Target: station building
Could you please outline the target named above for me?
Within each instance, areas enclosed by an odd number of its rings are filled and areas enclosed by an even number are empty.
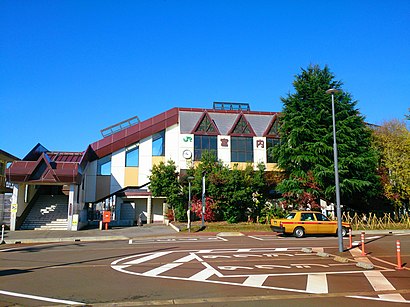
[[[278,112],[267,112],[251,111],[247,103],[213,103],[213,109],[185,108],[173,108],[146,120],[142,121],[135,117],[102,130],[103,137],[90,145],[82,152],[71,152],[51,151],[39,143],[21,160],[13,162],[7,170],[7,180],[13,184],[12,207],[10,222],[10,229],[62,229],[74,231],[98,223],[101,219],[101,212],[107,210],[111,212],[111,226],[132,226],[140,219],[145,223],[164,222],[167,208],[164,198],[153,197],[149,189],[149,178],[153,165],[171,160],[175,162],[179,172],[183,173],[196,162],[200,161],[203,151],[213,151],[219,160],[231,167],[235,164],[243,168],[249,161],[256,167],[258,163],[264,163],[268,171],[277,170],[277,164],[267,155],[267,149],[279,143],[278,130]]]
[[[19,160],[18,158],[11,154],[7,152],[0,149],[0,225],[8,225],[10,220],[11,200],[12,186],[6,179],[6,170],[13,161]]]

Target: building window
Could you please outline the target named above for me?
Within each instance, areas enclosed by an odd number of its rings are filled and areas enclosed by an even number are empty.
[[[97,162],[97,175],[111,175],[111,155],[104,157]]]
[[[4,163],[5,162],[0,161],[0,176],[3,176],[5,174]]]
[[[266,141],[267,147],[266,151],[267,157],[267,162],[270,163],[276,163],[278,162],[276,158],[273,158],[271,152],[271,148],[272,148],[279,145],[280,143],[280,139],[276,138],[267,138]]]
[[[165,132],[164,130],[160,132],[153,135],[152,140],[152,156],[164,156],[165,154]]]
[[[249,126],[247,121],[246,120],[242,115],[241,118],[240,118],[232,132],[232,134],[251,134],[252,132]]]
[[[124,166],[129,167],[138,167],[139,165],[139,144],[136,144],[126,149],[126,162],[125,160],[126,165]]]
[[[268,135],[274,136],[275,135],[279,135],[279,127],[280,129],[279,123],[279,119],[276,117],[270,128],[268,132]]]
[[[253,138],[249,137],[233,137],[232,135],[231,140],[231,161],[234,162],[253,162]]]
[[[217,129],[216,131],[213,121],[208,117],[210,116],[204,116],[201,122],[195,132],[210,133],[208,134],[217,133]]]
[[[194,160],[196,161],[200,161],[202,157],[202,152],[207,151],[212,152],[215,156],[216,159],[217,157],[217,136],[203,135],[195,135],[194,138]]]

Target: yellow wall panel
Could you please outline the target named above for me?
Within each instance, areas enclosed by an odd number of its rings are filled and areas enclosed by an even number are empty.
[[[152,166],[157,165],[161,162],[164,162],[165,164],[165,157],[163,156],[153,156],[152,159]]]
[[[138,186],[138,174],[139,168],[137,167],[125,167],[125,171],[124,186]]]

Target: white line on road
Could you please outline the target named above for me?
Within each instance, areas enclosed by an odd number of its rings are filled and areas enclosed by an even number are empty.
[[[326,274],[321,273],[319,274],[308,274],[307,282],[306,291],[312,293],[328,293],[328,285],[327,278]]]
[[[149,276],[154,277],[165,272],[175,268],[183,264],[182,262],[180,263],[169,263],[164,265],[148,271],[144,273],[141,274],[144,276]]]
[[[158,252],[144,257],[133,260],[124,264],[129,265],[139,264],[153,259],[172,253],[170,252]]]
[[[243,283],[243,285],[247,286],[251,286],[255,287],[262,286],[263,284],[269,276],[270,275],[250,275]]]
[[[63,300],[51,298],[44,297],[33,295],[24,294],[20,293],[12,292],[0,290],[0,294],[11,296],[24,298],[36,300],[44,301],[62,304],[75,305],[84,305],[84,303],[80,302],[71,301],[67,300]]]
[[[363,273],[375,291],[396,290],[394,286],[390,282],[380,271],[367,271]],[[401,302],[407,302],[399,293],[397,294],[383,294],[379,295],[380,299],[388,301]],[[361,256],[361,252],[359,248],[355,248],[350,250],[350,252],[355,259],[355,260],[363,262],[373,264],[366,256]]]
[[[195,274],[190,277],[189,276],[189,280],[200,281],[204,281],[208,279],[210,277],[214,275],[215,275],[215,270],[211,268],[206,268],[201,271]]]

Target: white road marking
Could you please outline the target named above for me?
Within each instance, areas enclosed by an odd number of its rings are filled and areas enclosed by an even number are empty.
[[[165,272],[175,268],[183,264],[184,263],[169,263],[153,269],[146,272],[142,273],[143,276],[149,276],[154,277]]]
[[[360,270],[340,271],[312,272],[312,268],[318,267],[343,266],[355,266],[354,262],[345,264],[335,264],[331,263],[327,264],[311,263],[313,262],[290,264],[290,266],[264,265],[238,266],[218,266],[215,268],[207,262],[205,258],[226,258],[273,257],[285,255],[283,252],[287,252],[286,255],[292,254],[296,255],[301,248],[290,247],[288,248],[262,248],[228,249],[188,250],[160,252],[129,256],[112,262],[112,268],[123,273],[139,276],[145,276],[175,280],[204,282],[209,283],[231,285],[304,293],[329,293],[327,275],[346,274],[356,274],[363,273],[372,285],[377,296],[377,291],[389,291],[394,288],[380,272],[392,270],[380,267],[377,271]],[[307,276],[306,289],[300,289],[284,288],[264,285],[269,278],[282,277],[284,276]],[[144,273],[126,269],[131,264],[139,264],[149,260],[161,257],[170,253],[181,254],[181,258],[155,268],[146,268],[150,269]],[[161,274],[195,260],[205,267],[197,270],[189,277],[181,277],[173,276],[169,273]],[[379,294],[378,300],[382,301],[403,302],[407,302],[400,294],[394,293],[392,294]],[[363,257],[359,248],[351,249],[352,256],[356,256],[356,260],[359,260],[371,263],[367,257]],[[278,273],[282,270],[286,271],[292,268],[297,268],[302,272],[284,273]],[[259,274],[253,270],[271,270],[272,274],[265,272]],[[239,282],[234,279],[239,277],[244,278],[244,282]],[[322,251],[324,248],[311,248],[317,251]],[[234,273],[237,269],[239,274],[226,274],[229,273]],[[218,280],[209,278],[214,275]],[[302,256],[312,255],[303,253]],[[380,278],[386,280],[380,282]],[[362,297],[366,300],[371,298]],[[227,280],[234,280],[232,283]]]
[[[192,260],[199,259],[195,256],[196,255],[192,253],[184,257],[174,261],[176,263],[183,263],[188,262]]]
[[[262,241],[266,239],[262,238],[261,238],[253,236],[248,235],[248,237],[254,239]]]
[[[375,291],[396,290],[395,288],[383,274],[379,271],[367,271],[363,273]],[[378,295],[380,299],[388,301],[401,302],[407,302],[401,294],[397,293],[398,294],[384,294]],[[372,264],[369,258],[365,257],[366,256],[361,256],[361,251],[358,247],[350,250],[350,253],[354,256],[355,260],[363,262]],[[359,255],[360,252],[360,257]]]
[[[395,297],[387,298],[381,298],[361,296],[347,296],[350,298],[367,299],[367,300],[382,301],[393,302],[408,303],[409,305],[410,301],[410,300],[406,300],[402,301],[403,300],[397,300],[393,298]],[[398,294],[398,295],[402,296],[399,294]]]
[[[364,274],[372,286],[375,291],[394,290],[396,290],[390,282],[383,276],[381,272],[377,271],[369,271],[364,273]]]
[[[270,275],[250,275],[243,283],[243,285],[254,286],[254,287],[261,286],[263,285],[266,280],[269,276]]]
[[[132,265],[139,264],[153,259],[172,253],[170,252],[156,252],[158,253],[151,254],[147,256],[133,260],[124,264],[128,265]]]
[[[139,240],[129,239],[129,244],[142,244],[155,243],[160,244],[179,243],[193,243],[191,242],[198,243],[203,243],[211,241],[224,241],[224,242],[228,241],[227,239],[217,236],[213,237],[208,237],[188,238],[175,238],[155,239]]]
[[[328,285],[327,278],[326,274],[320,273],[322,274],[308,274],[307,282],[306,291],[312,293],[328,293]]]
[[[11,296],[24,298],[36,300],[44,301],[62,304],[75,305],[85,305],[84,303],[80,302],[71,301],[67,300],[63,300],[51,298],[44,297],[19,293],[7,291],[0,290],[0,294]]]
[[[211,268],[205,268],[205,269],[195,274],[190,277],[189,276],[189,280],[200,281],[204,281],[208,279],[210,277],[214,275],[215,275],[215,270]]]

